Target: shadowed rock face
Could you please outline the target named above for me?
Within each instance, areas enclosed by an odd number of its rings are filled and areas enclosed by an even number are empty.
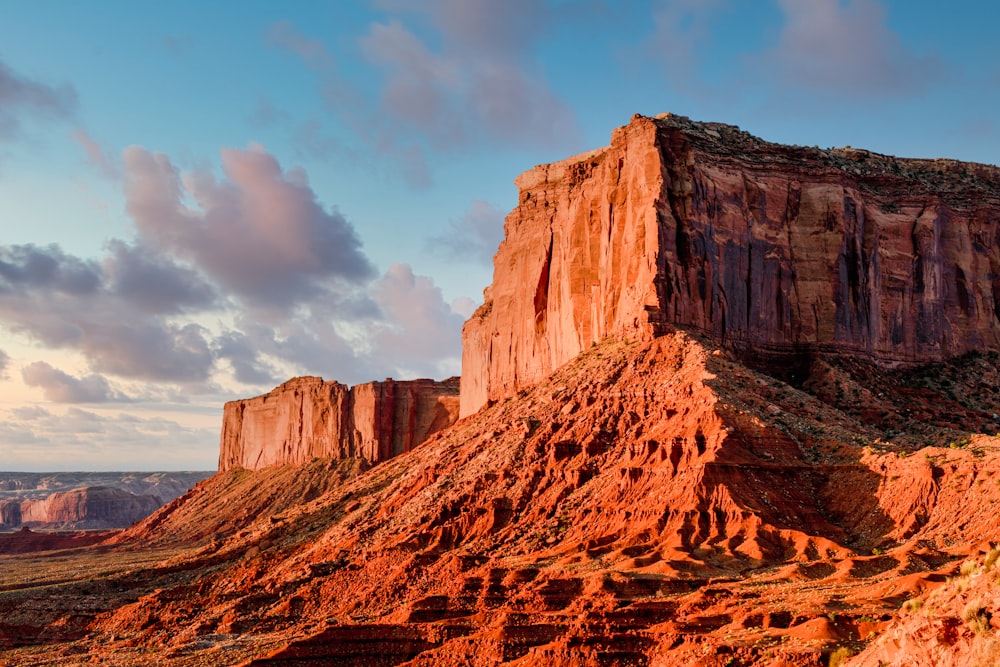
[[[25,525],[46,529],[89,529],[122,528],[147,516],[163,504],[171,501],[184,493],[197,482],[211,475],[207,472],[174,471],[170,472],[0,472],[0,530],[15,529]]]
[[[730,126],[665,115],[656,119],[638,116],[612,134],[611,146],[556,163],[537,167],[516,178],[520,203],[505,220],[506,237],[495,256],[494,279],[478,312],[466,323],[463,334],[462,415],[540,380],[605,335],[648,338],[676,326],[700,329],[732,349],[773,358],[812,350],[861,354],[882,364],[940,361],[973,350],[1000,349],[1000,245],[1000,169],[946,160],[899,159],[850,148],[826,151],[768,143]]]
[[[225,404],[221,437],[219,471],[237,467],[255,470],[274,465],[301,465],[315,458],[349,459],[356,458],[372,463],[381,462],[413,448],[435,432],[452,424],[457,419],[459,382],[456,377],[441,382],[426,380],[372,382],[351,387],[333,381],[327,382],[318,377],[301,377],[288,381],[267,394]]]
[[[146,495],[136,495],[118,488],[95,486],[54,493],[44,498],[20,500],[14,499],[0,500],[0,524],[7,527],[30,526],[46,528],[111,528],[127,526],[150,515],[163,504],[158,497]]]

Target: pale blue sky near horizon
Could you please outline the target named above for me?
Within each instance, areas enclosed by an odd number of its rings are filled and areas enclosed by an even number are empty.
[[[849,145],[902,156],[1000,163],[1000,44],[994,35],[1000,11],[993,3],[883,0],[508,0],[378,0],[350,2],[136,2],[0,1],[0,470],[211,469],[216,463],[222,402],[263,392],[293,375],[313,374],[351,384],[386,377],[445,377],[459,372],[461,323],[481,299],[505,215],[516,202],[513,179],[527,168],[607,144],[611,131],[637,113],[675,112],[699,120],[728,122],[770,141],[827,147]]]

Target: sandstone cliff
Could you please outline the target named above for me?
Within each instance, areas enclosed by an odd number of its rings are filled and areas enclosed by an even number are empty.
[[[946,160],[899,159],[852,148],[824,150],[770,144],[728,125],[695,122],[668,114],[655,119],[636,116],[629,125],[615,130],[609,147],[530,170],[516,179],[520,203],[505,220],[506,237],[495,256],[493,284],[485,291],[485,303],[463,328],[462,415],[542,379],[598,339],[608,335],[648,338],[675,327],[699,329],[731,348],[760,356],[818,351],[858,353],[881,363],[938,361],[972,350],[1000,349],[1000,169]]]
[[[97,529],[102,528],[123,528],[148,515],[159,506],[180,496],[196,483],[211,475],[206,472],[175,471],[171,472],[0,472],[0,529],[15,529],[25,524],[46,529],[75,528]]]
[[[288,381],[265,395],[226,403],[224,410],[220,449],[219,471],[237,467],[255,470],[274,465],[301,465],[315,458],[358,458],[372,463],[380,462],[412,449],[437,431],[450,425],[457,419],[459,380],[455,378],[439,382],[430,380],[372,382],[351,387],[317,377],[301,377]]]
[[[30,526],[51,529],[92,529],[125,527],[150,515],[164,503],[156,496],[136,495],[117,488],[96,486],[57,492],[42,498],[0,500],[0,527],[11,528]]]

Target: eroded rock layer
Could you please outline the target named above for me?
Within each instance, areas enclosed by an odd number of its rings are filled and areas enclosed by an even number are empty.
[[[557,163],[536,167],[518,177],[519,203],[505,221],[506,237],[495,256],[493,285],[485,291],[485,302],[463,331],[462,415],[540,380],[603,336],[649,337],[675,326],[700,329],[731,348],[766,356],[817,350],[862,354],[881,363],[939,361],[971,350],[1000,349],[1000,244],[1000,169],[947,160],[900,159],[851,148],[824,150],[771,144],[730,126],[665,115],[655,119],[639,116],[613,133],[610,146]]]
[[[94,486],[53,493],[44,498],[16,499],[0,499],[0,528],[15,528],[23,526],[50,529],[81,528],[91,529],[124,527],[150,515],[164,503],[159,498],[151,495],[137,495],[118,488]]]
[[[839,650],[857,651],[892,625],[904,602],[938,586],[995,535],[1000,515],[1000,439],[974,430],[994,427],[1000,408],[996,355],[971,355],[919,371],[819,361],[805,391],[745,366],[704,339],[679,332],[646,342],[605,340],[533,387],[435,434],[419,447],[372,467],[354,459],[221,472],[100,548],[29,559],[0,556],[0,663],[82,665],[106,655],[119,665],[228,665],[375,664],[478,667],[517,665],[821,667]],[[976,618],[989,616],[998,606],[990,599],[975,608]],[[884,397],[876,398],[865,385],[874,371]]]
[[[371,463],[383,461],[413,448],[435,432],[452,424],[457,419],[459,382],[457,378],[441,381],[425,380],[372,382],[351,387],[317,377],[299,377],[285,383],[265,395],[227,403],[224,409],[219,466],[220,472],[236,467],[255,470],[274,465],[300,465],[316,458],[361,459]]]

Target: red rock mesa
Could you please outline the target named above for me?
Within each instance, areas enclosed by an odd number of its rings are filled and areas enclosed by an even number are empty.
[[[317,377],[301,377],[290,380],[263,396],[226,403],[224,410],[220,449],[219,470],[224,471],[237,466],[252,470],[274,465],[301,465],[315,458],[359,458],[371,463],[380,462],[411,449],[439,430],[452,424],[457,419],[459,382],[456,377],[440,382],[425,380],[372,382],[351,387]]]
[[[485,291],[485,303],[464,327],[461,412],[464,416],[541,379],[605,335],[648,338],[673,325],[702,330],[729,347],[758,356],[821,350],[857,354],[882,363],[939,361],[971,350],[1000,349],[1000,245],[996,244],[1000,213],[1000,169],[947,160],[901,159],[849,148],[827,150],[771,144],[729,125],[696,122],[667,113],[656,118],[637,116],[612,134],[611,146],[529,170],[516,179],[520,203],[505,220],[506,237],[495,256],[494,284]]]

